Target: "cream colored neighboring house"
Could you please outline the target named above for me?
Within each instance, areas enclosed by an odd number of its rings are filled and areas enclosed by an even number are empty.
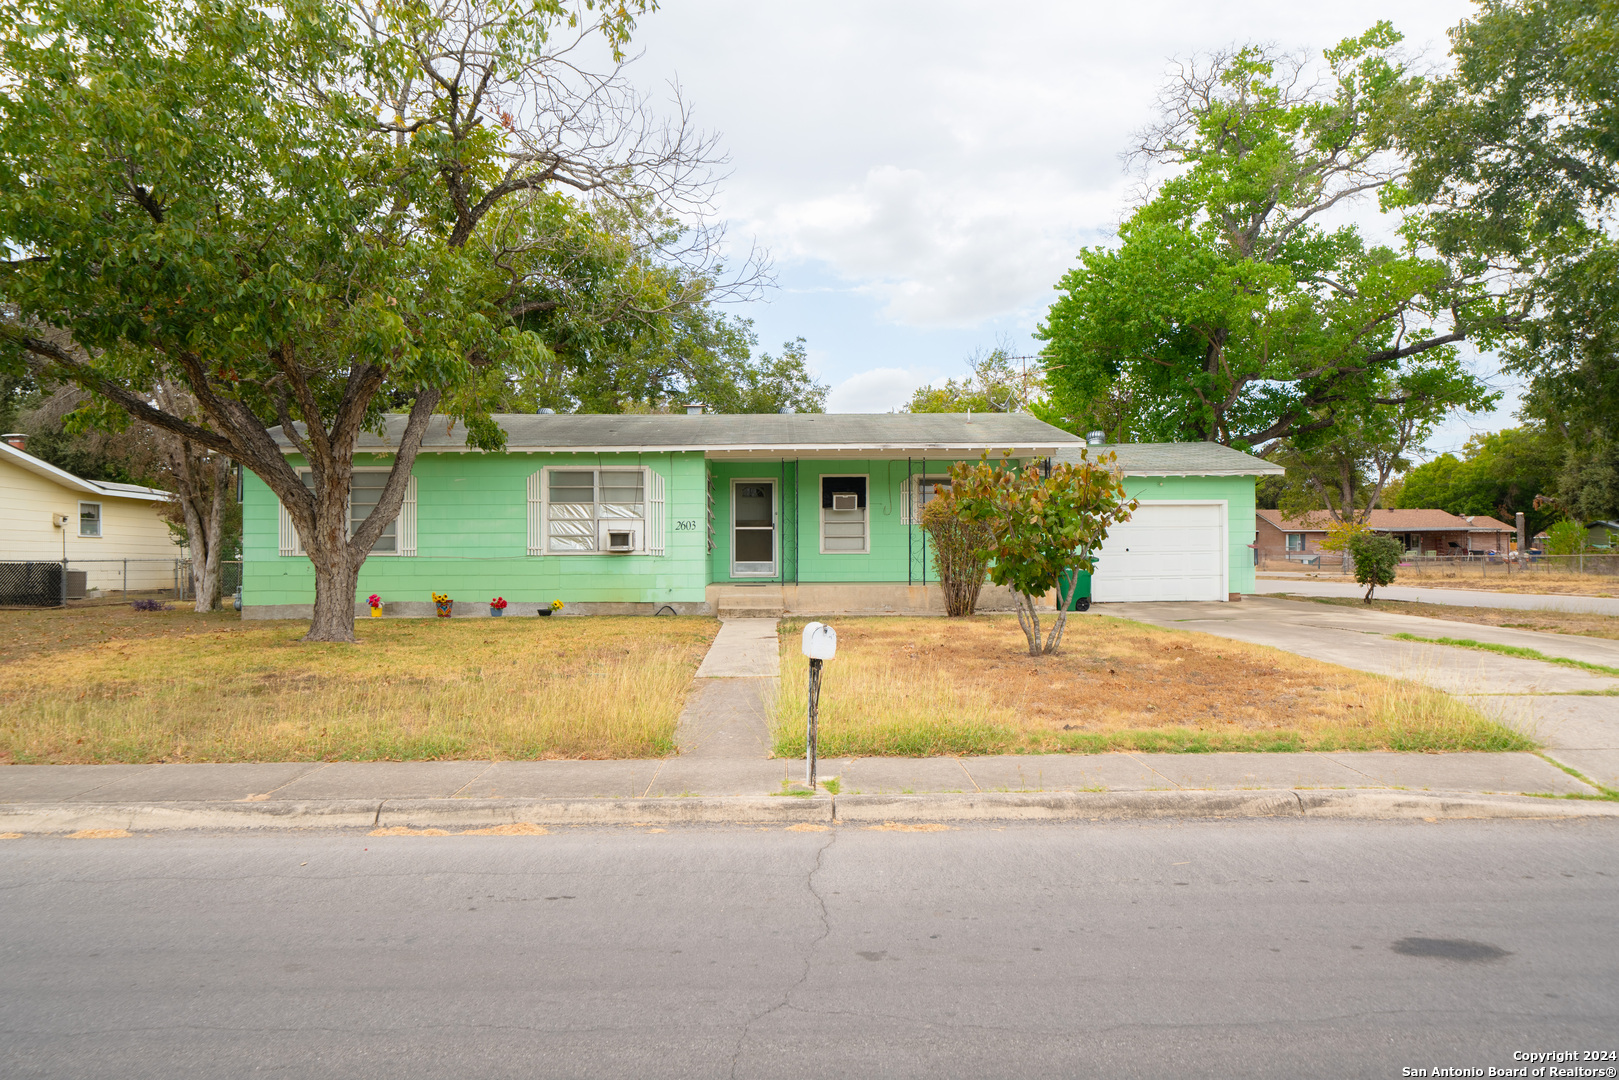
[[[170,498],[169,493],[148,487],[83,479],[26,453],[8,438],[0,441],[0,562],[68,561],[71,570],[87,572],[87,589],[123,589],[127,564],[129,590],[173,588],[176,561],[183,553],[157,509]]]

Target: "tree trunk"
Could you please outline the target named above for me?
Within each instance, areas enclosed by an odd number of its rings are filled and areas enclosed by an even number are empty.
[[[1034,597],[1016,592],[1017,612],[1020,626],[1025,634],[1030,657],[1041,655],[1041,627]]]
[[[310,630],[302,640],[309,642],[355,643],[354,626],[358,575],[364,560],[350,559],[346,541],[335,550],[318,557],[312,550],[309,555],[315,571],[316,590]]]
[[[201,540],[205,547],[199,559],[198,537],[192,537],[192,568],[197,612],[209,612],[220,604],[220,568],[224,511],[229,495],[230,461],[216,454],[211,464],[211,495],[206,518],[202,521]]]

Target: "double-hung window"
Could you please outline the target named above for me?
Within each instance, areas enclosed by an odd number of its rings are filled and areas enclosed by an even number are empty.
[[[396,556],[414,556],[416,552],[416,478],[408,477],[406,493],[399,513],[384,529],[369,551],[371,555]],[[348,518],[348,534],[351,538],[377,506],[391,471],[389,467],[361,467],[353,469]],[[289,516],[283,506],[280,511],[280,555],[287,556],[304,554],[301,542]],[[299,474],[306,487],[313,489],[312,472],[301,468]]]
[[[529,551],[530,555],[602,554],[663,554],[663,478],[647,467],[606,467],[594,468],[547,467],[534,474],[529,481],[530,521]]]
[[[822,554],[865,553],[869,551],[868,491],[868,477],[864,475],[823,475],[820,479],[821,499],[820,550]]]
[[[79,502],[79,537],[102,537],[102,504],[98,502]]]
[[[910,478],[908,484],[901,492],[901,525],[920,525],[922,511],[926,504],[951,489],[951,478],[947,475],[917,475]]]
[[[1305,537],[1303,533],[1295,532],[1286,533],[1287,541],[1287,550],[1291,552],[1303,552],[1305,549]]]

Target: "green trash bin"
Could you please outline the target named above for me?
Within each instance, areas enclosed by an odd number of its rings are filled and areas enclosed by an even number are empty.
[[[1089,609],[1091,602],[1091,574],[1084,571],[1070,570],[1062,573],[1059,596],[1070,587],[1076,574],[1078,578],[1078,586],[1073,591],[1068,610],[1082,612]]]

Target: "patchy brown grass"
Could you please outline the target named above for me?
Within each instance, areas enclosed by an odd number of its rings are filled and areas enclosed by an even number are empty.
[[[1404,601],[1378,599],[1374,597],[1369,609],[1459,622],[1619,640],[1619,617],[1609,615],[1495,608],[1478,608]],[[1332,597],[1311,597],[1292,595],[1290,599],[1350,607],[1361,610],[1367,610],[1369,606],[1359,599]]]
[[[650,757],[673,752],[675,723],[696,667],[718,629],[717,620],[702,618],[429,619],[359,621],[357,646],[302,644],[303,622],[242,622],[232,613],[200,616],[188,611],[136,613],[124,606],[64,611],[0,613],[0,762],[37,763],[590,758]]]
[[[824,756],[1137,750],[1158,751],[1268,751],[1314,749],[1525,750],[1534,744],[1448,695],[1416,684],[1369,675],[1261,646],[1097,615],[1071,616],[1062,653],[1052,657],[1029,658],[1014,617],[982,616],[966,619],[873,618],[840,620],[838,657],[825,666],[820,716],[820,750]],[[803,754],[807,663],[797,648],[802,622],[791,619],[781,627],[783,677],[773,716],[776,752],[784,757]]]
[[[1576,595],[1611,598],[1619,595],[1619,579],[1612,575],[1582,574],[1561,571],[1515,570],[1509,575],[1501,565],[1488,566],[1487,577],[1477,565],[1469,567],[1399,567],[1395,585],[1417,588],[1424,587],[1527,594]],[[1354,576],[1332,572],[1310,573],[1301,577],[1296,573],[1268,573],[1263,570],[1256,576],[1265,580],[1319,580],[1354,584]]]

